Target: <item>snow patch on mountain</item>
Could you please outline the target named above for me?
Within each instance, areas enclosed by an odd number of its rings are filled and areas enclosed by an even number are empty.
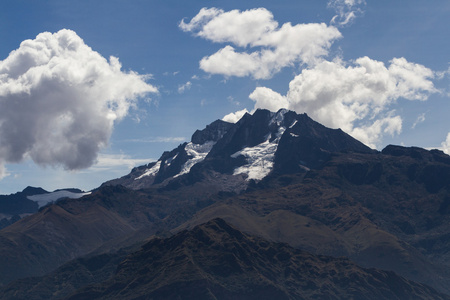
[[[208,141],[202,144],[195,144],[191,142],[186,145],[185,150],[188,155],[193,157],[184,163],[181,170],[178,174],[174,176],[174,178],[182,175],[185,174],[189,173],[190,169],[196,164],[204,160],[207,155],[215,144],[216,142],[212,141]]]
[[[57,201],[59,199],[64,198],[77,199],[83,197],[83,196],[91,194],[91,192],[80,193],[76,193],[64,190],[60,190],[60,191],[51,192],[51,193],[42,194],[27,196],[28,199],[33,201],[37,203],[39,207],[40,208],[48,204],[49,203]]]
[[[270,121],[269,124],[270,125],[274,123],[276,123],[278,127],[279,126],[281,125],[284,119],[284,115],[289,111],[286,109],[280,109],[277,113],[276,112]]]
[[[297,122],[297,120],[296,120],[292,123],[293,124],[288,127],[290,128],[294,127]]]
[[[137,180],[142,179],[144,177],[149,176],[153,176],[157,174],[159,170],[161,165],[161,161],[158,161],[154,166],[146,170],[143,174],[136,178],[134,179]]]
[[[235,158],[242,155],[247,159],[247,164],[239,167],[234,170],[234,175],[241,174],[247,174],[247,180],[253,179],[260,180],[267,176],[273,168],[274,162],[275,153],[277,149],[279,141],[286,128],[280,127],[276,135],[276,138],[270,143],[271,135],[267,136],[266,141],[256,146],[252,147],[247,147],[231,155],[231,157]]]
[[[167,159],[165,162],[165,167],[169,167],[171,164],[173,160],[175,160],[179,153],[176,154],[172,157]]]
[[[271,144],[268,140],[254,147],[248,147],[244,149],[233,154],[232,157],[234,158],[242,155],[246,157],[248,164],[242,166],[235,169],[233,175],[241,174],[247,174],[247,179],[253,179],[260,180],[266,176],[272,170],[273,166],[274,155],[278,144],[272,143]]]

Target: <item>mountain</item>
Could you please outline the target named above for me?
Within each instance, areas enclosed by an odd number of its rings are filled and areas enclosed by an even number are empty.
[[[246,234],[231,226],[221,219],[214,219],[188,231],[184,231],[165,239],[155,238],[143,245],[141,249],[128,255],[101,255],[84,259],[79,259],[62,267],[45,277],[25,279],[8,286],[0,297],[4,299],[22,298],[33,299],[124,299],[281,299],[450,299],[450,297],[438,292],[431,288],[405,279],[391,272],[362,268],[347,259],[312,254],[291,247],[286,244],[269,242],[261,238]],[[97,282],[77,290],[87,279],[89,275],[96,278]],[[112,272],[110,263],[120,261],[116,270]],[[105,273],[112,277],[105,278]]]
[[[409,279],[428,284],[448,293],[450,284],[450,238],[450,157],[439,150],[429,150],[413,147],[388,146],[379,154],[350,153],[334,153],[330,161],[320,169],[311,170],[305,174],[299,173],[268,177],[245,193],[219,201],[201,210],[190,220],[174,232],[192,227],[217,217],[222,218],[244,231],[275,241],[288,243],[293,246],[317,254],[348,257],[362,266],[379,268],[393,271]]]
[[[427,150],[415,147],[388,146],[380,152],[369,148],[340,130],[327,128],[311,119],[307,115],[281,110],[276,113],[258,109],[253,115],[246,114],[236,125],[218,120],[193,134],[191,141],[163,154],[158,161],[134,169],[126,176],[106,182],[90,194],[78,199],[64,199],[42,208],[36,213],[0,230],[0,267],[10,272],[0,273],[0,283],[18,287],[14,281],[19,278],[25,291],[24,277],[48,275],[72,260],[70,269],[83,278],[78,284],[58,282],[58,286],[71,285],[73,291],[91,283],[100,283],[87,272],[87,265],[75,260],[106,255],[112,257],[122,249],[135,245],[142,245],[149,236],[170,237],[220,217],[238,230],[271,242],[284,243],[317,256],[346,257],[364,268],[384,269],[411,280],[429,285],[443,293],[450,294],[450,262],[448,233],[450,229],[450,157],[438,150]],[[35,282],[52,282],[47,278],[35,279]],[[114,265],[107,264],[110,273]]]
[[[9,195],[0,195],[0,229],[8,226],[18,221],[22,217],[37,212],[39,208],[63,198],[71,198],[73,199],[81,197],[87,194],[78,189],[61,189],[53,192],[49,192],[41,188],[27,186],[22,192]]]
[[[188,231],[184,231],[166,239],[154,239],[143,246],[141,250],[132,254],[122,261],[112,278],[101,284],[85,288],[68,298],[72,300],[81,299],[135,299],[141,297],[149,299],[180,299],[180,294],[185,299],[362,299],[450,299],[450,297],[437,292],[429,287],[406,280],[392,273],[373,269],[363,269],[347,259],[313,255],[304,251],[297,250],[285,244],[272,243],[260,238],[247,235],[232,227],[221,219],[215,219]]]
[[[14,194],[8,195],[0,195],[0,213],[2,214],[9,215],[29,213],[33,213],[37,211],[39,207],[39,205],[33,201],[27,198],[29,197],[27,196],[43,194],[49,193],[42,188],[28,187],[21,192],[18,192]]]

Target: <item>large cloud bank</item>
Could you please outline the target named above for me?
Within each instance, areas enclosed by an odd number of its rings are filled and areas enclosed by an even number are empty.
[[[314,64],[321,57],[327,55],[332,42],[342,36],[336,28],[322,23],[301,24],[293,25],[287,22],[281,26],[275,21],[271,12],[264,8],[259,8],[245,11],[233,10],[228,12],[215,8],[203,8],[187,24],[183,19],[178,26],[184,31],[193,33],[198,36],[216,43],[228,43],[232,45],[227,45],[212,55],[203,58],[200,62],[200,68],[208,73],[242,77],[250,76],[256,79],[268,79],[285,67],[292,66],[297,63],[304,64]],[[239,52],[233,45],[244,49]]]
[[[287,108],[299,112],[306,112],[314,119],[329,127],[342,129],[373,148],[381,139],[382,135],[387,134],[391,135],[400,133],[402,128],[402,118],[389,108],[399,98],[411,100],[426,100],[430,93],[437,92],[431,80],[435,75],[431,70],[421,65],[412,63],[403,58],[393,59],[388,67],[382,62],[363,57],[356,60],[353,64],[347,65],[342,60],[328,61],[323,61],[312,68],[305,69],[290,82],[288,94],[284,96],[268,88],[258,87],[249,97],[255,101],[255,108],[265,108],[275,111],[281,108]]]
[[[54,34],[47,32],[39,34],[34,40],[26,40],[4,60],[0,62],[0,178],[6,174],[4,164],[20,162],[25,158],[30,158],[39,165],[61,165],[65,168],[71,170],[89,167],[95,162],[99,150],[106,146],[113,130],[114,122],[126,116],[130,107],[134,105],[138,98],[148,93],[156,93],[158,89],[145,82],[146,76],[131,72],[122,72],[119,60],[111,56],[109,61],[93,50],[72,30],[62,30]]]

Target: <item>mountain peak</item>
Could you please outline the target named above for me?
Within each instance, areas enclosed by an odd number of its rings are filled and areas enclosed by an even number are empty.
[[[40,194],[45,194],[49,192],[39,187],[37,187],[27,186],[22,192],[24,195],[28,196]]]
[[[193,236],[206,235],[212,238],[216,238],[219,236],[225,236],[232,237],[236,239],[242,239],[243,235],[240,231],[230,225],[224,220],[221,218],[216,218],[211,220],[206,223],[197,226],[192,230]]]
[[[374,151],[340,130],[328,128],[314,121],[306,114],[300,114],[284,109],[274,112],[264,109],[258,109],[252,114],[245,114],[236,124],[217,120],[208,125],[202,130],[198,130],[192,135],[191,142],[182,144],[174,150],[164,152],[158,161],[147,166],[135,168],[130,174],[122,178],[111,181],[105,184],[121,184],[130,188],[137,189],[157,184],[166,185],[174,179],[178,182],[181,177],[194,171],[196,175],[191,174],[189,182],[193,183],[205,177],[199,174],[207,169],[220,175],[220,181],[235,182],[227,185],[232,191],[239,191],[243,188],[242,180],[232,176],[238,175],[247,179],[261,180],[274,170],[279,173],[288,173],[321,167],[330,157],[331,153],[337,152],[348,151],[368,153]]]
[[[226,122],[222,120],[217,120],[212,123],[206,126],[206,128],[202,130],[196,130],[194,134],[192,135],[191,142],[195,144],[203,144],[206,142],[210,141],[217,142],[233,125],[232,123]]]

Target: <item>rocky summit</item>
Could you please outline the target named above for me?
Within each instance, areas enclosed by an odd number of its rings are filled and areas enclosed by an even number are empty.
[[[314,121],[305,114],[298,114],[294,112],[282,109],[276,113],[260,109],[251,115],[247,113],[235,124],[229,123],[219,120],[212,123],[202,130],[198,130],[192,135],[191,142],[182,144],[172,151],[164,152],[159,161],[133,169],[130,174],[118,179],[108,181],[103,185],[113,185],[120,184],[132,189],[139,189],[146,188],[156,185],[177,185],[177,183],[194,183],[213,173],[221,178],[225,178],[234,184],[227,186],[227,190],[239,192],[243,190],[250,180],[260,180],[272,172],[283,173],[304,172],[311,168],[319,168],[329,159],[332,153],[343,152],[370,153],[375,152],[339,129],[335,130],[326,127]]]

